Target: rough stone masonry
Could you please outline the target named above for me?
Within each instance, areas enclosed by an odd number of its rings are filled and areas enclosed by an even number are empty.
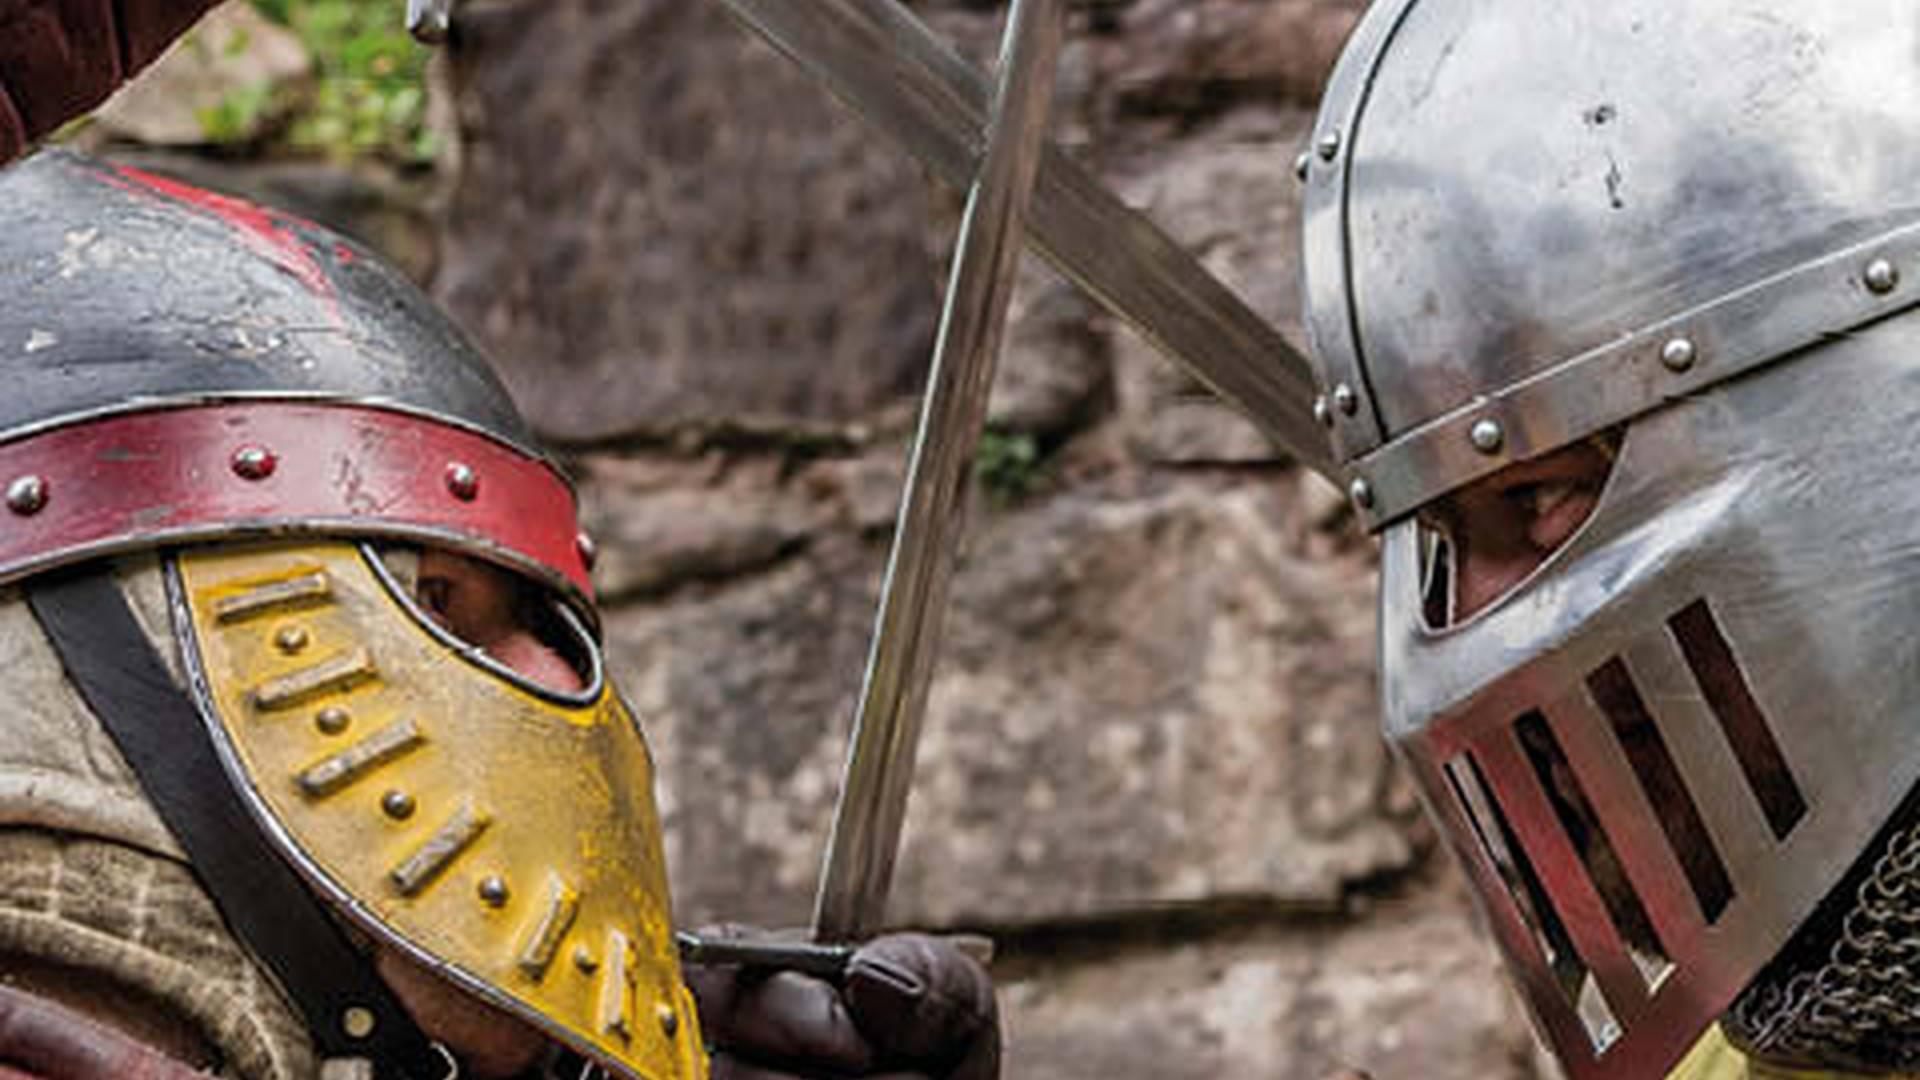
[[[1334,493],[1034,260],[1023,271],[927,729],[894,908],[899,922],[997,935],[1015,1078],[1325,1077],[1342,1064],[1374,1069],[1382,1080],[1536,1077],[1535,1054],[1453,880],[1375,732],[1370,551]],[[597,537],[613,661],[655,738],[681,918],[797,926],[808,916],[959,203],[711,5],[677,0],[508,0],[474,6],[454,71],[461,153],[440,250],[438,293],[485,342],[542,434],[569,449]],[[1084,0],[1062,72],[1056,136],[1135,205],[1145,209],[1290,334],[1297,330],[1293,154],[1306,137],[1314,96],[1361,5],[1355,0]],[[979,61],[992,53],[1002,4],[930,0],[913,6]]]

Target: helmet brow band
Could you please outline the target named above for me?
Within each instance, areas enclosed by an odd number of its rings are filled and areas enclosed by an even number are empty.
[[[1370,496],[1359,510],[1368,529],[1378,529],[1443,494],[1512,463],[1532,458],[1606,429],[1652,409],[1920,303],[1920,283],[1902,283],[1902,270],[1920,276],[1920,224],[1905,226],[1774,275],[1513,384],[1399,436],[1349,465],[1352,481],[1365,484]],[[1479,425],[1500,433],[1499,439],[1474,437]]]

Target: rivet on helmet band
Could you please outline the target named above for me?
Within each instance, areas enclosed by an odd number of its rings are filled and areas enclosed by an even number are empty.
[[[277,459],[271,451],[264,447],[256,445],[247,445],[235,450],[231,460],[231,466],[236,475],[249,480],[262,480],[272,475],[277,467]]]
[[[1692,341],[1685,337],[1673,337],[1663,347],[1661,353],[1662,364],[1669,370],[1679,374],[1685,372],[1693,367],[1697,358],[1697,349]]]
[[[1343,383],[1334,388],[1332,399],[1335,406],[1341,414],[1352,416],[1358,411],[1358,396],[1355,390],[1350,385]]]
[[[1326,395],[1318,395],[1313,404],[1313,415],[1316,422],[1326,427],[1330,427],[1335,423],[1331,405]]]
[[[1892,292],[1899,285],[1900,275],[1898,268],[1891,260],[1884,258],[1876,258],[1865,267],[1863,278],[1869,290],[1878,295],[1884,295]]]
[[[1468,436],[1476,450],[1489,454],[1497,453],[1504,445],[1505,437],[1504,430],[1497,420],[1483,419],[1473,425]]]
[[[1356,478],[1349,484],[1349,494],[1353,502],[1363,510],[1371,509],[1375,503],[1375,494],[1371,484],[1365,478]]]
[[[7,488],[6,501],[9,510],[18,516],[30,516],[40,511],[46,505],[48,497],[48,486],[44,478],[37,475],[24,475],[13,480]]]
[[[1316,146],[1316,151],[1321,160],[1331,162],[1338,156],[1342,145],[1342,136],[1338,129],[1334,129],[1326,132],[1319,137]]]
[[[477,495],[479,487],[479,478],[477,472],[470,466],[462,462],[453,462],[448,465],[446,471],[446,484],[449,491],[456,498],[462,501],[472,501]]]

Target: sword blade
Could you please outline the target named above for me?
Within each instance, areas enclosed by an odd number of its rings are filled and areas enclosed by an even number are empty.
[[[1026,227],[1037,248],[1056,268],[1249,418],[1292,457],[1328,476],[1336,476],[1327,432],[1312,419],[1315,384],[1307,361],[1230,289],[1145,216],[1128,208],[1074,162],[1050,145],[1043,157]],[[719,0],[735,17],[827,86],[838,97],[954,187],[971,184],[981,155],[990,89],[986,78],[895,0]]]
[[[1056,62],[1064,32],[1064,0],[1014,0],[1004,34],[989,140],[965,210],[880,606],[851,747],[816,904],[815,938],[827,942],[857,940],[880,929],[910,789],[926,696],[956,557],[971,465],[985,418],[1001,335],[1022,245],[1020,232],[1044,147]]]

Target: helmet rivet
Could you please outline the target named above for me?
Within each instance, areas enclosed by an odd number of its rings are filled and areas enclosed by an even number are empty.
[[[396,820],[404,820],[412,816],[416,808],[416,801],[411,795],[397,789],[388,791],[382,796],[381,805],[382,811],[389,817]]]
[[[1335,407],[1344,415],[1352,416],[1356,414],[1358,409],[1358,395],[1350,385],[1342,383],[1336,386],[1333,391],[1332,398]]]
[[[1660,356],[1662,364],[1674,373],[1682,373],[1692,368],[1697,358],[1697,349],[1692,341],[1685,337],[1674,337],[1663,346]]]
[[[360,1006],[351,1006],[344,1010],[341,1016],[341,1028],[349,1037],[357,1040],[369,1037],[375,1029],[376,1019],[371,1010]]]
[[[1313,403],[1312,410],[1315,421],[1323,426],[1330,427],[1334,424],[1334,417],[1331,404],[1327,396],[1323,394],[1316,397]]]
[[[284,653],[292,654],[300,651],[308,645],[310,638],[307,630],[303,627],[296,625],[282,627],[277,632],[274,639],[276,647]]]
[[[656,1007],[656,1016],[660,1027],[664,1035],[669,1039],[675,1038],[679,1028],[679,1022],[677,1014],[670,1006],[664,1003],[658,1003]]]
[[[1880,295],[1891,293],[1898,286],[1900,279],[1899,269],[1891,260],[1884,258],[1876,258],[1867,265],[1864,272],[1864,281],[1871,292]]]
[[[45,479],[39,475],[29,474],[14,479],[9,485],[6,492],[6,503],[9,510],[18,516],[30,516],[42,510],[48,501],[48,485]]]
[[[1474,424],[1470,430],[1469,437],[1472,444],[1479,451],[1489,454],[1497,453],[1502,447],[1505,439],[1503,427],[1498,421],[1491,419],[1482,419]]]
[[[577,945],[572,956],[575,967],[583,973],[591,973],[597,969],[599,965],[597,960],[586,945]]]
[[[1302,151],[1295,159],[1293,166],[1293,171],[1297,180],[1303,183],[1309,179],[1312,159],[1312,153],[1308,151]]]
[[[236,450],[231,459],[231,466],[236,475],[248,480],[258,481],[267,478],[273,474],[277,465],[277,459],[271,451],[264,447],[256,445],[245,445]]]
[[[462,501],[472,501],[477,495],[479,484],[478,473],[470,466],[461,462],[453,462],[446,467],[445,482],[450,493],[456,498]]]
[[[324,734],[337,735],[345,731],[351,723],[351,715],[347,709],[337,706],[330,706],[320,709],[315,718],[315,726]]]
[[[477,887],[477,892],[481,900],[489,906],[497,908],[505,905],[509,897],[509,888],[504,879],[498,875],[489,875],[481,880]]]
[[[581,531],[576,535],[576,548],[580,558],[587,569],[592,570],[597,560],[597,544],[588,533]]]
[[[1349,495],[1356,506],[1363,510],[1371,509],[1375,503],[1375,493],[1370,483],[1365,478],[1356,478],[1349,484]]]
[[[1316,150],[1320,158],[1324,161],[1332,162],[1338,155],[1342,145],[1342,137],[1338,129],[1328,131],[1321,135],[1316,144]]]

